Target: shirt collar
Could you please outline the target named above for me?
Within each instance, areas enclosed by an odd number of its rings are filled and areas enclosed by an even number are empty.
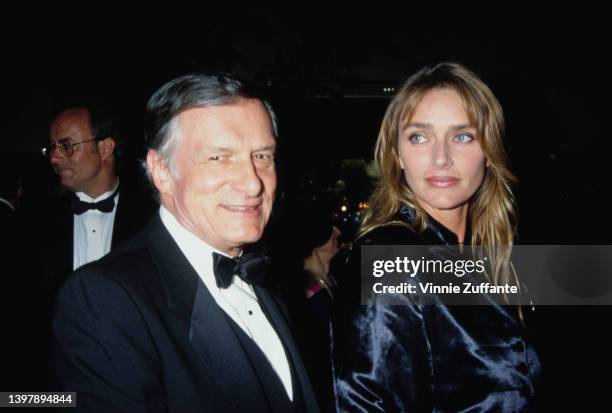
[[[213,263],[212,252],[230,257],[229,256],[213,247],[185,228],[176,218],[173,214],[162,205],[159,211],[160,217],[162,222],[178,245],[181,250],[191,265],[205,284],[209,291],[213,292],[218,289],[213,271]]]
[[[98,202],[105,199],[109,197],[115,192],[119,185],[119,180],[116,185],[110,190],[106,192],[95,198],[90,197],[90,196],[83,192],[76,192],[75,195],[82,201],[91,203]]]

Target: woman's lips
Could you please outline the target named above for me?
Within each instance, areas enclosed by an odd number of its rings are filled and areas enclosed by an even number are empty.
[[[425,179],[429,185],[439,188],[446,188],[451,187],[455,185],[459,182],[458,178],[447,176],[433,176]]]

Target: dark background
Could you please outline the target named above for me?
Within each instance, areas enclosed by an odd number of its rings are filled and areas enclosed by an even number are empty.
[[[455,16],[442,20],[440,15],[395,9],[355,15],[319,11],[295,12],[287,16],[261,11],[236,15],[209,13],[199,21],[180,21],[168,26],[168,20],[128,19],[130,35],[120,34],[115,19],[97,25],[86,19],[2,31],[1,96],[0,157],[6,161],[16,161],[24,176],[25,204],[35,209],[53,190],[56,179],[38,148],[48,139],[48,116],[56,103],[71,95],[100,95],[112,101],[125,117],[131,159],[142,156],[142,114],[147,98],[162,83],[189,70],[218,69],[244,72],[265,86],[280,119],[280,194],[293,194],[305,190],[311,180],[321,188],[344,178],[351,203],[366,199],[362,181],[341,168],[343,159],[372,159],[373,145],[390,96],[383,88],[397,87],[404,79],[426,63],[448,60],[462,63],[480,75],[499,99],[506,113],[508,150],[518,182],[514,189],[519,209],[518,243],[525,244],[610,244],[610,215],[608,205],[610,173],[610,50],[608,28],[591,18],[571,16],[560,22],[552,11],[536,18],[527,10],[503,25],[495,20],[508,13],[501,7],[493,19]],[[539,308],[532,328],[540,345],[546,379],[543,392],[547,409],[558,411],[589,411],[609,405],[612,369],[609,330],[611,318],[608,308]]]
[[[284,188],[290,190],[305,174],[333,161],[357,158],[371,159],[374,141],[390,95],[382,89],[397,86],[410,74],[427,63],[445,60],[461,62],[479,74],[496,94],[506,112],[508,149],[518,184],[515,189],[520,211],[519,243],[557,242],[578,243],[607,241],[602,226],[610,227],[605,200],[608,179],[610,90],[607,35],[605,28],[592,21],[572,21],[551,26],[556,21],[521,20],[509,25],[477,20],[438,21],[439,15],[418,16],[421,20],[398,11],[357,18],[351,16],[306,14],[288,17],[260,12],[224,23],[223,15],[199,25],[153,26],[127,36],[118,34],[109,23],[102,27],[74,22],[50,27],[34,36],[16,32],[5,32],[2,65],[2,112],[6,120],[0,124],[1,153],[18,153],[40,169],[48,166],[38,153],[47,136],[49,111],[67,95],[102,95],[119,107],[126,118],[132,156],[142,155],[142,116],[144,104],[152,92],[164,82],[187,71],[215,68],[246,73],[266,87],[280,119],[283,148],[281,163]]]

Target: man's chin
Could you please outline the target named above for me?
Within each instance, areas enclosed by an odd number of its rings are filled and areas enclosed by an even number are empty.
[[[234,233],[231,239],[234,245],[241,246],[245,246],[256,242],[260,240],[263,234],[263,229],[259,228],[242,228]]]
[[[61,171],[57,172],[56,170],[56,173],[58,177],[59,183],[64,187],[68,189],[69,189],[74,186],[74,174],[69,171]]]
[[[71,180],[66,180],[60,179],[60,185],[65,189],[72,192],[78,192],[78,190],[75,186],[73,181]]]
[[[69,191],[73,192],[77,192],[75,191],[74,191],[72,185],[71,186],[69,182],[66,182],[62,180],[60,180],[59,184],[60,182],[61,187]]]

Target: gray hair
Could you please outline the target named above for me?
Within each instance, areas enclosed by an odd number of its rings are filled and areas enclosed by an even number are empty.
[[[171,172],[176,173],[173,160],[173,156],[181,136],[178,117],[181,113],[190,109],[227,105],[241,99],[256,99],[262,102],[271,120],[275,137],[278,137],[277,119],[272,107],[268,102],[261,98],[260,94],[250,85],[226,73],[212,74],[192,73],[173,79],[162,86],[152,95],[147,104],[145,118],[145,131],[146,147],[157,152],[166,162]],[[143,162],[147,175],[151,180],[150,172],[145,162]]]

